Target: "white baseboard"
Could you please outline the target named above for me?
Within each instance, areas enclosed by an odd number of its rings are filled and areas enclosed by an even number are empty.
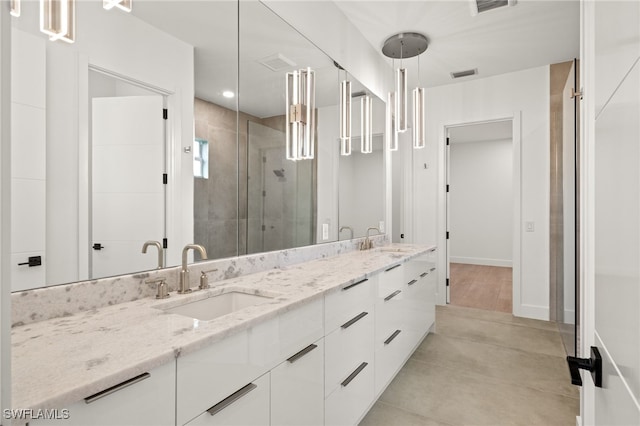
[[[513,315],[515,316],[546,321],[550,320],[549,319],[549,308],[544,306],[528,305],[513,305]]]
[[[504,259],[475,258],[467,257],[450,256],[450,262],[453,263],[471,264],[476,265],[497,266],[500,267],[512,267],[512,260]]]

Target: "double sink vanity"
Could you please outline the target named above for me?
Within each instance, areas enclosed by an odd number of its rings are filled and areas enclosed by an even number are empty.
[[[434,325],[436,288],[435,247],[393,244],[362,251],[353,251],[211,283],[211,288],[180,295],[172,291],[169,298],[159,300],[149,297],[14,327],[12,337],[13,409],[34,409],[30,425],[203,425],[236,424],[248,425],[357,424]],[[59,418],[51,421],[42,411]]]

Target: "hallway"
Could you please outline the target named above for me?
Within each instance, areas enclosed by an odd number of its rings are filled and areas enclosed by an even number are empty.
[[[450,263],[450,301],[451,305],[508,313],[512,313],[512,267],[502,267],[456,263]]]
[[[563,346],[555,323],[518,318],[509,314],[452,306],[437,306],[435,333],[429,335],[408,361],[362,422],[362,426],[417,425],[575,425],[579,409],[579,389],[571,384]]]

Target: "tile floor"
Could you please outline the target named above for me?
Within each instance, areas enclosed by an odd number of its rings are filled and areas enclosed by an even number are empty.
[[[512,268],[478,265],[450,263],[450,293],[452,305],[503,312],[512,313]]]
[[[447,305],[437,307],[436,320],[436,332],[428,335],[362,421],[361,426],[424,425],[575,425],[579,410],[579,389],[571,385],[562,341],[555,323],[517,318],[509,314]]]

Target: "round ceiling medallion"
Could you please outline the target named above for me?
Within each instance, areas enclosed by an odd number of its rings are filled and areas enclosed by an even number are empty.
[[[388,38],[384,43],[382,48],[382,52],[385,56],[396,59],[404,59],[417,56],[427,50],[428,46],[428,39],[423,34],[411,32],[407,32],[405,33],[398,33]]]

